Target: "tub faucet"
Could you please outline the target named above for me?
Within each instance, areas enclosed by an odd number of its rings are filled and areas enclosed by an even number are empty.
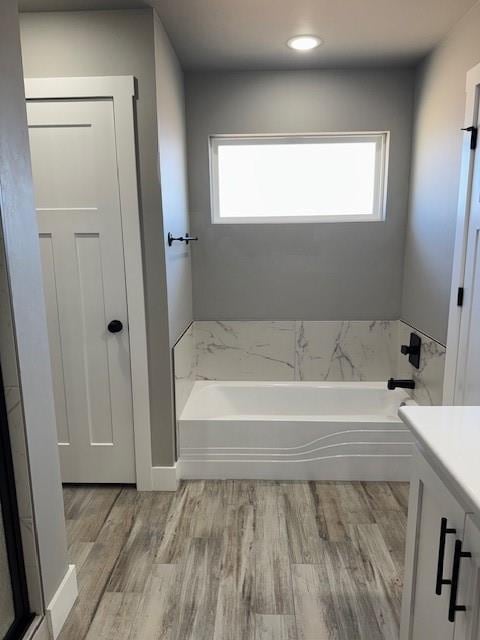
[[[397,379],[391,378],[387,381],[387,386],[389,390],[394,390],[397,388],[411,389],[415,389],[416,384],[414,380]]]

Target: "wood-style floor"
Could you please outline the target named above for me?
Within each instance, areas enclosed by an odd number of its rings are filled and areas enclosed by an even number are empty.
[[[336,483],[314,482],[195,481],[183,483],[177,493],[139,493],[131,488],[104,488],[70,487],[64,491],[70,558],[77,566],[80,596],[61,633],[60,640],[301,640],[356,640],[397,639],[401,596],[408,485],[397,483]]]

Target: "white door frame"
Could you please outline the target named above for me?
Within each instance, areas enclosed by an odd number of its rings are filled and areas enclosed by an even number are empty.
[[[113,106],[115,134],[119,180],[119,190],[123,236],[130,348],[136,481],[138,490],[152,490],[151,424],[150,415],[145,304],[140,226],[134,120],[135,81],[133,76],[107,76],[103,77],[40,78],[25,79],[25,92],[27,100],[42,99],[112,99]]]
[[[464,285],[465,267],[467,246],[475,153],[470,147],[470,135],[465,135],[463,144],[461,166],[457,219],[450,303],[444,384],[443,405],[456,405],[455,399],[457,388],[457,375],[462,307],[458,307],[457,300],[458,289]],[[480,95],[480,63],[467,73],[466,86],[466,104],[464,126],[468,127],[477,124],[474,120],[479,105]]]

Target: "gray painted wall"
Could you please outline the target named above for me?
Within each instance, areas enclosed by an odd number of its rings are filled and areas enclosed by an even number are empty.
[[[18,367],[22,392],[39,557],[45,604],[49,603],[67,570],[67,548],[56,434],[54,406],[44,302],[40,275],[41,267],[31,174],[17,10],[15,0],[1,0],[0,8],[0,171],[2,222],[5,241],[5,249],[17,343]]]
[[[415,111],[415,131],[413,148],[412,191],[407,233],[402,308],[402,319],[444,344],[446,340],[460,168],[462,137],[460,130],[464,121],[466,72],[480,62],[480,3],[475,6],[426,60],[419,70]]]
[[[398,319],[400,312],[405,226],[408,202],[414,75],[411,70],[334,70],[330,71],[195,73],[186,75],[186,92],[190,201],[192,230],[201,239],[192,249],[195,319],[260,319],[349,320]],[[211,225],[210,218],[208,155],[208,135],[214,134],[343,131],[391,130],[391,146],[386,222],[294,225]]]
[[[136,101],[140,198],[145,282],[149,361],[153,464],[160,466],[172,465],[174,458],[174,446],[172,380],[168,313],[167,276],[163,238],[162,203],[170,210],[170,198],[163,202],[160,186],[158,135],[164,140],[164,128],[157,129],[154,14],[151,9],[127,11],[109,11],[23,14],[20,19],[25,73],[26,77],[67,76],[132,75],[138,80],[138,96]],[[173,61],[172,52],[168,52],[168,59],[161,61],[167,46],[163,43],[163,50],[157,49],[157,59],[171,79],[178,70],[169,70]],[[182,310],[173,312],[176,330],[188,313],[188,301],[171,305]],[[169,80],[163,77],[161,91],[166,94]],[[169,160],[163,161],[165,155],[160,148],[163,167]]]
[[[167,279],[170,344],[172,346],[192,320],[192,284],[190,248],[180,243],[174,243],[170,248],[166,242],[168,231],[177,236],[182,236],[189,230],[188,195],[187,175],[184,82],[183,73],[161,21],[154,13],[158,136],[160,172]]]

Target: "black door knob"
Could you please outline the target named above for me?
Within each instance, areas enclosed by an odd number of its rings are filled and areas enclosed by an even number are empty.
[[[121,332],[123,328],[123,323],[119,320],[112,320],[108,325],[108,331],[111,333],[117,333]]]

